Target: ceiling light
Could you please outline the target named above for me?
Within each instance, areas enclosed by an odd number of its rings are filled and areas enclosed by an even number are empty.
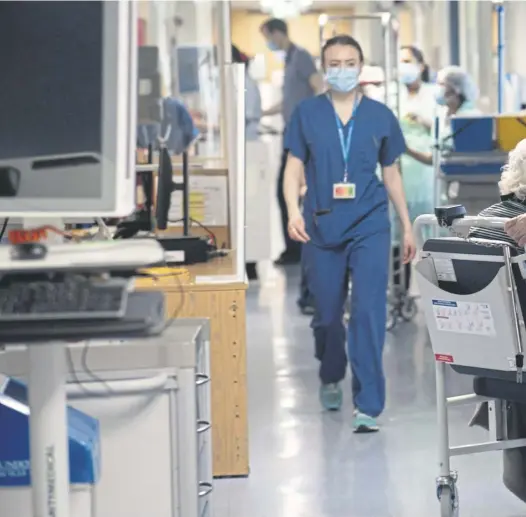
[[[311,7],[313,2],[312,0],[260,0],[260,7],[262,11],[268,13],[277,18],[291,18],[299,15],[303,12]]]

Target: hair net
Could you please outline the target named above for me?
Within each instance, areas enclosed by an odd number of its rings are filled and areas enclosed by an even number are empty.
[[[438,75],[438,79],[446,85],[453,89],[458,94],[464,96],[467,102],[474,103],[478,97],[478,89],[472,79],[464,69],[458,66],[450,66],[441,70]]]

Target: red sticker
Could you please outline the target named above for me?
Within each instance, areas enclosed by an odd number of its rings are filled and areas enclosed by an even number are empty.
[[[454,363],[454,359],[453,356],[444,354],[435,354],[435,358],[437,362],[452,363]]]

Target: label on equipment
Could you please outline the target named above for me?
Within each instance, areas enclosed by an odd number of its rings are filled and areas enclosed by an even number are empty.
[[[165,251],[164,256],[167,263],[184,263],[185,259],[185,252],[181,250],[176,250],[172,251]]]
[[[445,354],[435,354],[435,360],[438,362],[450,363],[454,363],[454,359],[453,356]]]
[[[434,317],[438,331],[468,334],[484,336],[496,336],[495,327],[490,305],[485,303],[448,301],[444,300],[432,300]]]
[[[457,282],[457,280],[452,260],[445,258],[433,258],[434,265],[438,281],[453,282]]]

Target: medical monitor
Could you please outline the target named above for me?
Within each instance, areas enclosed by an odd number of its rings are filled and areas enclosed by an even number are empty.
[[[0,216],[23,217],[50,217],[125,216],[134,210],[135,183],[134,156],[136,137],[137,83],[137,20],[135,14],[135,2],[117,1],[1,1],[0,6],[0,52],[2,67],[0,84]]]

